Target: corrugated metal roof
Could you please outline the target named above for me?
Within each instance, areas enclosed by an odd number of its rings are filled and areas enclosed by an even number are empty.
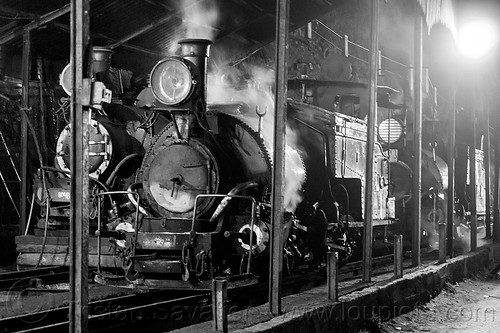
[[[251,51],[274,38],[276,1],[262,0],[90,0],[90,29],[93,45],[111,45],[117,55],[132,52],[134,57],[147,55],[146,59],[156,60],[175,49],[177,41],[183,38],[208,38],[216,43],[211,52],[217,54],[217,47],[234,48],[229,54],[236,55]],[[0,43],[5,35],[41,16],[68,5],[67,0],[3,0],[0,6]],[[38,52],[67,58],[69,52],[69,12],[63,14],[32,33],[32,45]],[[347,0],[291,0],[290,20],[291,30],[333,9],[335,3]],[[22,38],[19,34],[8,40],[7,44],[20,47]]]
[[[223,59],[228,62],[245,56],[274,39],[276,1],[266,0],[90,0],[90,29],[93,45],[110,46],[114,49],[113,65],[120,68],[126,68],[135,71],[148,71],[162,57],[173,52],[177,45],[177,41],[184,38],[208,38],[215,42],[211,50],[211,58],[215,61]],[[0,45],[7,40],[6,44],[19,49],[22,44],[22,35],[17,33],[15,38],[11,38],[16,29],[21,32],[23,26],[53,11],[63,13],[58,17],[32,31],[31,37],[32,47],[36,53],[64,59],[69,58],[69,0],[2,0],[0,6]],[[291,31],[348,3],[353,0],[290,0],[290,27]],[[453,23],[451,4],[452,0],[388,1],[393,11],[414,13],[415,3],[419,3],[425,10],[429,26],[438,22],[445,24],[452,29]],[[388,27],[382,27],[381,47],[386,39],[390,40],[389,46],[398,35],[393,26],[394,18],[387,21]],[[358,1],[358,6],[368,6],[370,0]]]

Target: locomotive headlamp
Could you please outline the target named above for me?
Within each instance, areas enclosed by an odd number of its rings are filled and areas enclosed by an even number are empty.
[[[196,82],[190,69],[184,60],[177,58],[166,58],[159,62],[152,70],[150,78],[150,82],[153,94],[158,100],[164,104],[171,106],[179,105],[188,99],[192,93],[196,84]]]
[[[67,95],[71,96],[72,86],[72,82],[71,63],[67,64],[63,70],[60,75],[60,84]]]
[[[400,120],[393,118],[387,118],[380,123],[378,127],[378,136],[383,144],[393,144],[397,142],[402,138],[404,133],[404,129],[403,125]]]

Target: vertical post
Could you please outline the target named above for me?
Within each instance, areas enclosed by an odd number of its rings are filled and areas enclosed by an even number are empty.
[[[476,145],[476,126],[477,122],[476,115],[476,110],[473,106],[472,115],[472,132],[470,140],[469,149],[469,170],[470,208],[471,216],[470,245],[470,250],[474,252],[477,248],[477,209],[476,198],[477,200],[476,191],[476,151],[475,153]]]
[[[439,256],[438,263],[442,263],[446,262],[446,224],[444,223],[440,223],[438,224],[439,250]]]
[[[333,251],[329,251],[327,254],[327,276],[328,296],[328,300],[337,301],[338,299],[338,262],[337,253]]]
[[[381,50],[378,50],[378,75],[382,75],[382,54]]]
[[[45,107],[43,89],[44,78],[43,67],[43,60],[42,56],[37,56],[37,70],[39,82],[39,88],[40,110],[40,124],[42,144],[45,158],[48,156],[48,146],[46,138],[47,136],[47,132],[45,124]]]
[[[214,279],[212,283],[212,303],[213,325],[213,332],[221,332],[225,333],[228,332],[228,325],[226,309],[227,291],[227,281],[224,279]]]
[[[28,121],[27,117],[28,115],[26,110],[29,108],[29,86],[31,58],[31,50],[30,31],[25,29],[23,36],[22,71],[22,106],[26,112],[23,112],[21,118],[21,165],[20,176],[21,182],[20,187],[20,203],[19,207],[20,211],[19,232],[20,235],[24,235],[27,221],[27,177],[28,145]]]
[[[494,172],[494,182],[493,213],[493,243],[500,243],[500,212],[499,208],[500,192],[500,154],[500,120],[499,115],[495,113],[494,122],[495,120],[495,132],[494,149],[495,153]]]
[[[453,242],[454,236],[454,215],[455,193],[455,173],[456,139],[455,135],[456,129],[456,97],[455,92],[453,92],[452,101],[452,108],[450,114],[449,144],[448,151],[448,182],[447,205],[447,253],[449,257],[454,257],[454,246]]]
[[[282,239],[283,211],[284,204],[283,199],[284,169],[286,124],[287,90],[287,69],[289,18],[289,4],[290,0],[277,0],[276,34],[276,83],[275,106],[274,129],[273,170],[272,181],[272,232],[270,269],[269,290],[269,301],[270,311],[273,315],[277,315],[281,314],[281,286],[283,259]]]
[[[70,124],[72,132],[70,146],[70,163],[71,177],[70,202],[71,206],[70,215],[70,253],[71,257],[70,274],[70,287],[69,332],[88,332],[88,276],[89,204],[88,191],[89,187],[88,142],[88,124],[90,116],[89,108],[82,104],[84,97],[84,79],[89,77],[88,67],[90,50],[89,35],[89,0],[71,0],[71,45],[70,60],[72,65],[71,69],[73,79],[72,84]]]
[[[484,154],[485,176],[485,187],[486,203],[485,228],[486,238],[491,238],[491,199],[490,195],[491,191],[490,168],[490,151],[491,147],[490,136],[490,108],[491,104],[488,100],[487,106],[485,109],[485,143]]]
[[[345,57],[349,57],[349,40],[348,35],[344,35],[344,55]]]
[[[422,191],[421,186],[422,143],[422,94],[423,40],[423,19],[424,19],[418,4],[416,3],[417,10],[415,23],[414,50],[414,118],[413,122],[414,132],[413,151],[414,149],[413,174],[413,201],[412,214],[413,218],[412,257],[412,266],[419,266],[421,262],[420,250],[421,240],[421,195]]]
[[[397,278],[401,278],[403,275],[403,235],[394,235],[394,277]]]
[[[373,209],[372,205],[373,199],[373,167],[375,136],[375,128],[377,116],[377,88],[378,58],[379,0],[371,1],[371,38],[369,64],[370,79],[369,90],[369,110],[368,117],[367,140],[366,175],[365,194],[364,217],[365,215],[363,234],[363,282],[370,282],[371,278],[372,251],[373,225]]]

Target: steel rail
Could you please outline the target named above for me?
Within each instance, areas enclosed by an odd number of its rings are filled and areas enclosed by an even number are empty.
[[[197,305],[205,304],[211,300],[208,294],[198,294],[165,300],[161,299],[169,294],[165,291],[152,292],[113,297],[89,302],[89,332],[98,331],[104,326],[108,329],[129,325],[134,321],[139,321],[149,318],[162,318],[158,315],[173,309],[177,306]],[[69,323],[68,319],[69,305],[52,309],[47,309],[33,313],[21,314],[0,319],[0,327],[2,327],[2,332],[45,332],[66,331]],[[123,320],[123,318],[127,318],[132,320]],[[139,313],[140,315],[133,315]]]

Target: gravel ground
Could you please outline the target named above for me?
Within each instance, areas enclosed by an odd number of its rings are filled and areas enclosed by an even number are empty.
[[[374,328],[371,332],[382,332],[386,333],[399,332],[470,332],[481,333],[500,332],[500,279],[499,275],[489,276],[485,274],[454,284],[447,284],[440,294],[428,303],[419,305],[412,311],[383,323],[378,323],[378,329]]]

